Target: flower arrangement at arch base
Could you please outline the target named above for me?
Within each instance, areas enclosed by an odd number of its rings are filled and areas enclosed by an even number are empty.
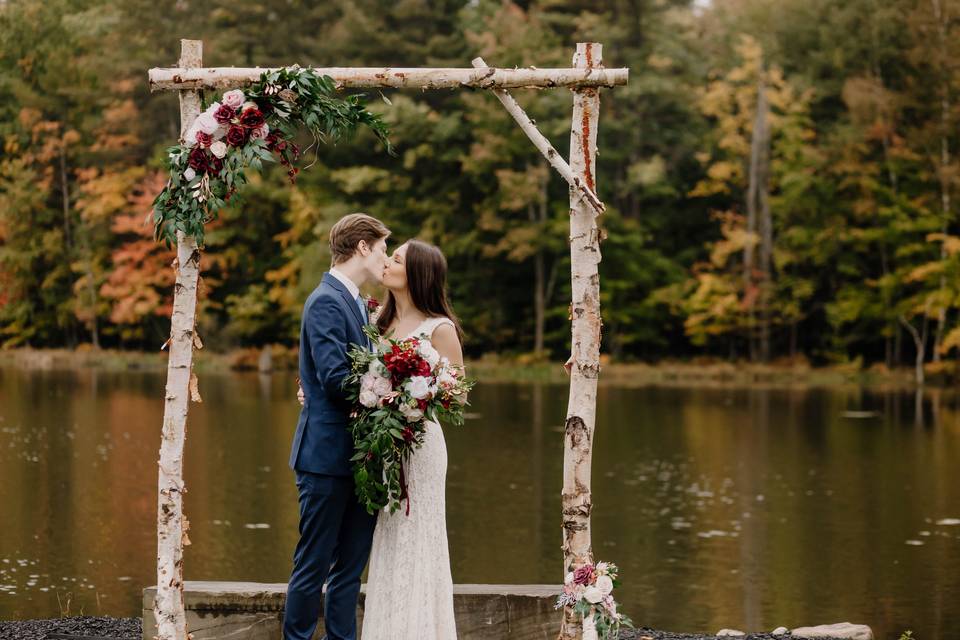
[[[582,618],[583,640],[617,640],[621,627],[633,627],[632,621],[618,610],[618,605],[611,592],[618,585],[618,568],[614,563],[598,562],[594,564],[586,564],[567,574],[564,581],[564,585],[555,605],[556,610],[569,606]]]
[[[337,140],[363,126],[369,128],[392,155],[387,126],[380,117],[364,108],[362,94],[338,98],[334,81],[311,70],[293,67],[263,73],[259,81],[242,90],[238,89],[225,92],[219,101],[210,104],[188,129],[181,143],[167,150],[170,180],[154,201],[155,236],[169,245],[176,243],[177,232],[194,237],[199,245],[203,244],[204,228],[247,181],[244,171],[248,166],[260,171],[263,163],[277,161],[286,168],[290,181],[294,183],[299,170],[295,165],[302,152],[294,140],[299,127],[305,127],[313,137],[313,144]]]
[[[353,406],[350,425],[355,453],[351,459],[357,496],[370,514],[385,508],[392,513],[400,509],[404,499],[409,516],[411,497],[407,491],[403,466],[423,443],[428,421],[444,421],[455,426],[463,426],[467,394],[476,382],[464,377],[463,370],[439,355],[426,334],[399,340],[382,340],[376,326],[369,324],[363,329],[375,349],[355,345],[348,354],[352,370],[343,383],[346,396]]]

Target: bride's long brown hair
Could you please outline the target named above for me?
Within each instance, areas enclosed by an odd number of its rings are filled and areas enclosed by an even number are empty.
[[[436,246],[417,240],[410,240],[406,242],[407,248],[404,259],[407,284],[412,303],[417,309],[428,317],[447,317],[453,322],[459,339],[462,344],[464,335],[460,324],[447,298],[446,289],[447,262],[441,250]],[[388,291],[383,308],[377,320],[377,327],[381,333],[385,332],[396,317],[396,301],[392,292]]]

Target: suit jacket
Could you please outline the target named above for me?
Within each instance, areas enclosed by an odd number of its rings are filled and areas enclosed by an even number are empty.
[[[293,441],[289,464],[295,470],[335,476],[352,476],[350,459],[353,454],[352,440],[347,426],[350,407],[344,396],[342,385],[345,378],[350,372],[350,364],[347,353],[352,344],[367,345],[369,341],[362,331],[366,319],[345,286],[329,273],[325,273],[320,284],[307,298],[302,314],[299,357],[299,373],[304,394],[304,400]]]

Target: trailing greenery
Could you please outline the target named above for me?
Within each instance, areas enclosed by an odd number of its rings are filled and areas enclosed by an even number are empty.
[[[341,139],[361,125],[369,127],[392,154],[387,127],[381,118],[364,108],[361,95],[353,95],[343,99],[337,97],[333,80],[310,69],[292,67],[263,73],[259,80],[243,91],[233,90],[224,94],[225,103],[213,102],[186,135],[187,141],[167,149],[169,181],[154,201],[155,235],[170,246],[176,243],[177,231],[193,237],[202,246],[205,225],[216,219],[217,213],[247,180],[244,171],[248,166],[261,171],[263,162],[273,162],[276,155],[293,183],[299,170],[293,165],[300,156],[299,148],[293,140],[301,124],[313,135],[313,145]],[[209,131],[200,130],[204,120],[210,124]],[[235,98],[232,105],[226,103],[229,98]]]

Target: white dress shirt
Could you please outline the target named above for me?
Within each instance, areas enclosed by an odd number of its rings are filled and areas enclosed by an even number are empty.
[[[329,270],[330,275],[337,279],[346,286],[351,296],[354,300],[359,296],[360,292],[359,288],[350,278],[332,266]]]

